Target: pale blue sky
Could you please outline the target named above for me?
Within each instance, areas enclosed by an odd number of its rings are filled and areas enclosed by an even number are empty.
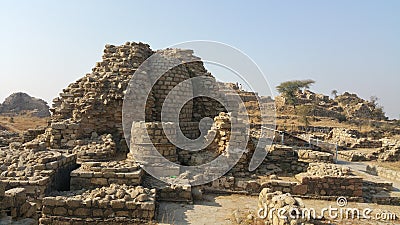
[[[390,117],[398,117],[400,113],[400,62],[400,1],[337,0],[333,1],[201,1],[120,1],[11,1],[0,1],[0,25],[1,29],[0,42],[0,72],[1,76],[0,91],[0,102],[12,92],[23,91],[37,97],[50,101],[64,88],[70,83],[90,72],[96,61],[100,61],[104,45],[108,43],[121,44],[127,41],[142,41],[150,44],[153,49],[163,48],[180,42],[192,40],[214,40],[237,47],[250,56],[259,65],[273,88],[282,81],[294,79],[313,79],[317,81],[312,90],[328,94],[333,90],[354,92],[365,98],[376,94]]]

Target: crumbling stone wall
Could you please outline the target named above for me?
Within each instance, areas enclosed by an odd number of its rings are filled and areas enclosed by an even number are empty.
[[[62,153],[55,151],[39,151],[35,152],[31,150],[24,150],[16,151],[8,149],[0,149],[0,180],[5,186],[6,190],[19,187],[24,187],[26,190],[26,194],[40,204],[41,199],[49,192],[62,189],[66,185],[70,185],[65,183],[70,181],[60,177],[63,170],[70,171],[76,166],[76,155],[72,154]]]
[[[25,188],[13,188],[6,191],[6,187],[2,181],[0,181],[0,223],[4,223],[3,219],[7,216],[11,217],[11,219],[16,220],[24,218],[28,218],[37,219],[36,211],[37,207],[36,203],[29,202],[27,197]]]
[[[43,203],[42,218],[39,219],[40,224],[54,224],[63,222],[67,222],[71,224],[77,223],[94,224],[101,222],[109,224],[119,224],[123,223],[134,224],[140,224],[144,222],[153,220],[155,216],[155,189],[151,190],[140,186],[135,187],[123,185],[118,185],[112,184],[112,185],[84,192],[76,195],[52,197],[47,197],[43,199]]]
[[[357,142],[357,139],[359,139],[361,134],[356,130],[352,130],[343,128],[333,128],[328,135],[328,137],[326,138],[330,139],[330,141],[334,143],[338,143],[340,146],[344,146],[349,147],[353,144]]]
[[[21,140],[20,135],[18,133],[5,130],[0,130],[0,147],[8,147],[11,143],[16,142],[20,142]]]
[[[72,148],[79,144],[80,140],[90,138],[95,131],[98,135],[111,134],[115,142],[117,150],[126,151],[122,127],[122,106],[124,93],[132,76],[141,64],[154,53],[147,44],[128,42],[123,46],[106,45],[102,61],[96,64],[91,73],[71,84],[54,101],[52,109],[53,114],[50,125],[46,130],[45,134],[40,136],[37,141],[46,143],[49,148]],[[191,78],[201,76],[206,78],[193,84],[179,86],[180,97],[191,96],[201,93],[193,93],[192,86],[200,87],[202,93],[212,93],[210,97],[198,97],[186,103],[180,111],[175,111],[179,108],[175,102],[170,102],[169,110],[179,115],[180,126],[186,136],[193,139],[199,137],[198,122],[205,117],[214,117],[224,109],[217,101],[212,99],[212,95],[219,96],[218,86],[213,76],[207,72],[199,58],[193,57],[193,51],[177,49],[157,50],[157,56],[147,63],[152,67],[152,72],[148,74],[137,74],[135,82],[139,82],[144,85],[149,85],[151,81],[155,83],[145,105],[146,117],[145,122],[156,122],[161,121],[161,108],[168,93],[180,83]],[[166,58],[183,62],[189,57],[200,60],[180,65],[169,70],[159,79],[155,81],[153,75],[159,70],[163,70],[170,66],[165,59]],[[135,97],[135,92],[139,90],[130,90]],[[168,122],[171,118],[165,118]]]
[[[116,145],[112,138],[112,134],[97,136],[97,133],[92,133],[92,137],[89,139],[87,139],[76,141],[77,145],[73,148],[73,153],[77,154],[77,163],[87,162],[91,162],[108,161],[115,156],[116,152]]]
[[[296,194],[303,195],[326,196],[338,196],[359,197],[363,197],[363,182],[361,177],[353,176],[348,168],[339,166],[334,164],[318,163],[311,163],[307,171],[307,172],[295,175],[296,179],[300,181],[300,184],[293,188],[293,193]]]
[[[128,42],[124,45],[118,46],[110,45],[106,45],[103,56],[103,60],[97,63],[92,72],[65,88],[58,98],[53,100],[54,104],[51,110],[53,113],[51,121],[52,125],[47,129],[45,135],[40,139],[47,142],[48,146],[55,148],[69,148],[73,146],[75,140],[91,137],[92,132],[96,132],[100,135],[105,134],[112,134],[119,146],[119,141],[123,139],[122,124],[122,107],[124,92],[130,79],[135,71],[143,61],[147,59],[153,52],[147,44]]]
[[[169,122],[133,122],[131,131],[131,140],[130,153],[128,153],[128,159],[134,160],[142,163],[148,161],[153,162],[157,162],[156,155],[153,154],[152,151],[157,151],[166,158],[171,161],[176,162],[178,157],[177,158],[176,146],[172,144],[170,140],[176,140],[176,131],[177,129],[176,124]],[[167,132],[170,139],[166,136],[165,132]],[[151,159],[146,158],[151,156]]]
[[[306,162],[320,162],[333,163],[333,154],[325,152],[322,152],[310,150],[305,150],[301,149],[297,151],[298,153],[299,159]]]
[[[286,174],[295,174],[300,173],[306,171],[307,167],[308,167],[308,163],[299,161],[298,155],[294,150],[292,147],[281,145],[273,145],[269,150],[267,157],[268,161],[267,161],[266,165],[268,168],[268,164],[274,164],[281,169],[281,173]]]
[[[82,164],[80,168],[75,170],[71,172],[70,190],[79,190],[83,188],[88,189],[92,189],[105,186],[109,186],[112,184],[125,184],[131,186],[137,186],[142,183],[142,179],[144,172],[137,163],[130,161],[114,161],[110,162],[87,162]]]
[[[382,147],[382,141],[380,140],[374,140],[370,138],[362,138],[360,132],[356,130],[347,129],[343,128],[333,128],[326,138],[328,138],[330,142],[337,143],[341,146],[345,147],[354,148],[378,148]]]
[[[21,136],[22,136],[22,140],[21,140],[23,143],[28,142],[33,140],[38,136],[44,133],[45,131],[45,129],[43,128],[39,128],[35,129],[28,129],[28,130],[23,132]]]

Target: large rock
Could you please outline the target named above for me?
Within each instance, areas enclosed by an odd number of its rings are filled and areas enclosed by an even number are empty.
[[[9,114],[13,115],[28,114],[39,117],[46,117],[50,116],[49,106],[44,100],[32,97],[25,93],[19,92],[12,94],[6,98],[2,105],[0,103],[0,114]]]
[[[288,193],[284,194],[278,191],[273,193],[270,188],[265,188],[259,193],[259,198],[258,205],[260,210],[258,211],[259,217],[265,219],[267,223],[265,224],[280,225],[293,225],[302,224],[307,221],[303,218],[301,218],[302,212],[305,206],[300,198],[293,197]]]

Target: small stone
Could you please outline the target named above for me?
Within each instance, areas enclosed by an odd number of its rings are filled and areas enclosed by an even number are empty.
[[[148,200],[149,199],[147,195],[145,194],[141,194],[134,199],[140,202],[143,202]]]
[[[125,207],[125,201],[123,200],[117,199],[119,200],[114,200],[110,201],[110,204],[113,209],[120,209]]]
[[[58,216],[67,216],[67,209],[66,209],[62,207],[56,207],[55,209],[54,207],[53,213]]]

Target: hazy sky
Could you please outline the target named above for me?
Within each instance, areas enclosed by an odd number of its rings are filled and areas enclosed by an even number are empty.
[[[373,95],[378,96],[388,116],[398,118],[400,113],[400,19],[400,1],[337,0],[333,1],[211,1],[172,1],[62,1],[0,1],[0,75],[0,101],[13,92],[22,91],[50,102],[64,88],[70,83],[90,72],[96,61],[100,61],[104,45],[110,43],[118,45],[130,41],[141,41],[149,44],[154,49],[163,48],[180,42],[194,40],[214,40],[237,47],[250,56],[259,65],[273,88],[282,81],[294,79],[314,79],[317,83],[310,89],[330,95],[332,89],[354,92],[367,99]]]

